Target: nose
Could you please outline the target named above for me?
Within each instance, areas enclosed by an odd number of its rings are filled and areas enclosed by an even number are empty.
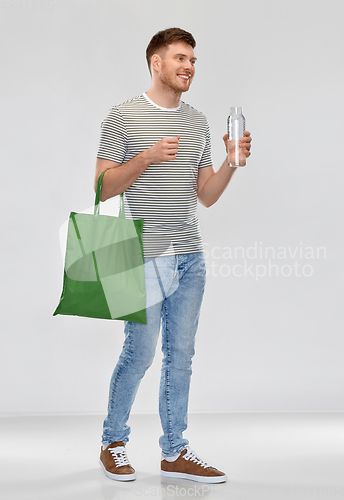
[[[195,72],[194,71],[194,66],[190,61],[186,61],[185,64],[185,70],[186,70],[191,73]]]

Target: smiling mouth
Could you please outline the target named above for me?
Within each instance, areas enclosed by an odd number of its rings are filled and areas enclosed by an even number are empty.
[[[190,75],[183,75],[179,74],[178,76],[186,81],[188,81],[190,79]]]

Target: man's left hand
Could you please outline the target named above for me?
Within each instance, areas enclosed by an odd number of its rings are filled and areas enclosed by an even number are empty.
[[[239,146],[241,150],[241,151],[245,156],[247,158],[251,155],[250,151],[251,147],[251,142],[252,140],[250,132],[246,131],[244,133],[244,137],[240,138],[239,141]],[[227,154],[228,152],[228,133],[223,136],[224,143],[225,142]]]

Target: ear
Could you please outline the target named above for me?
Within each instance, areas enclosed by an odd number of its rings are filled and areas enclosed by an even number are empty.
[[[157,54],[153,54],[152,58],[151,59],[151,69],[156,71],[160,71],[161,63],[161,57]]]

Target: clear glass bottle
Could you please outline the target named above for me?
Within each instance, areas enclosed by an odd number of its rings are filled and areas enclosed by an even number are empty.
[[[244,154],[240,154],[239,139],[244,136],[245,126],[245,118],[242,112],[243,108],[241,107],[231,107],[230,112],[227,123],[228,127],[228,140],[233,142],[229,142],[228,147],[228,164],[230,167],[245,166],[246,164],[246,158]]]

